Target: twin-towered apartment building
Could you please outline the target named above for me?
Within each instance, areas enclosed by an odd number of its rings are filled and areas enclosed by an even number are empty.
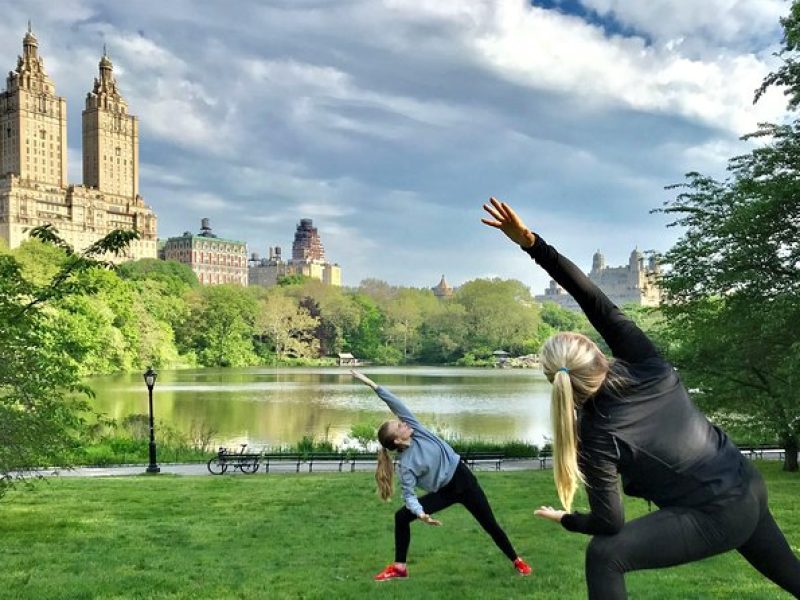
[[[65,241],[80,252],[115,229],[137,229],[141,234],[120,257],[107,257],[115,262],[160,257],[179,261],[190,266],[203,284],[231,283],[248,286],[248,270],[254,273],[257,283],[265,284],[263,273],[281,270],[280,275],[298,273],[341,286],[341,271],[338,265],[326,263],[319,236],[310,219],[302,219],[294,239],[297,252],[288,263],[279,262],[275,267],[249,262],[245,242],[220,238],[212,233],[207,219],[203,220],[201,231],[167,239],[158,249],[157,216],[139,194],[139,126],[137,117],[131,114],[114,77],[112,61],[104,52],[99,62],[99,73],[86,96],[82,119],[83,184],[69,184],[67,177],[67,100],[57,95],[55,85],[46,72],[38,41],[29,26],[23,38],[23,52],[6,80],[6,91],[0,94],[0,238],[13,248],[25,240],[30,228],[51,223]]]
[[[83,184],[69,184],[67,180],[67,116],[66,99],[57,95],[55,85],[47,75],[42,57],[38,54],[38,41],[29,28],[23,39],[23,54],[18,57],[16,69],[9,72],[6,82],[6,91],[0,94],[0,235],[13,249],[26,239],[28,229],[50,222],[68,243],[77,249],[83,249],[115,229],[137,229],[141,235],[117,261],[156,257],[157,218],[151,208],[146,205],[138,190],[139,166],[138,119],[129,113],[127,104],[117,88],[110,59],[104,53],[99,64],[99,73],[86,97],[82,120]]]

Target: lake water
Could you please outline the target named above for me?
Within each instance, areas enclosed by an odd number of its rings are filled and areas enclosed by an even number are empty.
[[[392,417],[384,404],[372,390],[352,379],[346,368],[303,368],[281,369],[261,367],[242,369],[203,369],[160,372],[154,390],[155,421],[163,421],[186,433],[201,423],[215,429],[215,445],[247,443],[256,448],[296,443],[306,434],[322,438],[325,434],[337,445],[345,443],[352,423],[379,423]],[[400,397],[426,426],[461,437],[491,440],[522,440],[538,444],[549,434],[549,384],[539,371],[524,369],[482,369],[427,367],[363,368],[365,374]],[[90,383],[97,395],[92,404],[101,412],[118,420],[130,414],[148,414],[147,390],[140,373],[93,378]]]

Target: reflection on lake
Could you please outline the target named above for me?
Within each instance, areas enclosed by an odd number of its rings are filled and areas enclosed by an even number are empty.
[[[380,422],[391,417],[383,402],[370,389],[355,381],[344,368],[305,368],[280,369],[260,367],[244,369],[204,369],[160,372],[154,391],[154,410],[156,421],[163,421],[186,433],[201,422],[217,431],[215,444],[246,442],[255,447],[293,444],[305,435],[324,436],[327,428],[330,439],[336,444],[343,443],[353,423]],[[428,367],[364,368],[363,372],[401,398],[425,425],[463,437],[499,440],[518,439],[540,444],[549,432],[549,384],[541,373],[531,370],[510,370]],[[130,414],[147,414],[147,390],[140,373],[93,378],[89,383],[98,395],[92,402],[96,409],[110,417],[119,420]]]

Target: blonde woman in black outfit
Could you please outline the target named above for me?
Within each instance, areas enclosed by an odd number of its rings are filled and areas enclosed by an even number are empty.
[[[587,336],[562,332],[551,337],[542,348],[543,371],[553,385],[551,410],[554,434],[554,475],[558,496],[565,510],[543,507],[536,511],[538,516],[560,523],[565,529],[594,536],[587,549],[585,566],[589,599],[626,599],[625,572],[678,565],[736,549],[755,569],[800,599],[800,565],[768,509],[765,482],[721,429],[711,424],[692,403],[674,368],[662,358],[648,337],[629,319],[572,263],[530,230],[509,206],[492,198],[484,208],[491,215],[482,222],[501,231],[533,258],[559,284],[572,295],[612,351],[614,357],[609,360]],[[625,494],[649,500],[660,509],[626,523],[617,483],[620,476]],[[590,513],[571,512],[571,503],[580,481],[586,485]]]

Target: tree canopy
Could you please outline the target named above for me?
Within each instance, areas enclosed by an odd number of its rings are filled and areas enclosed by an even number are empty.
[[[787,449],[786,470],[797,470],[798,437],[800,433],[800,340],[800,185],[800,122],[796,118],[785,124],[762,124],[757,131],[743,137],[757,144],[751,152],[729,159],[727,178],[722,182],[695,172],[689,173],[677,196],[659,210],[674,217],[673,225],[685,228],[682,236],[664,258],[669,267],[662,280],[668,301],[664,308],[671,354],[689,383],[699,391],[698,400],[711,410],[720,410],[728,415],[745,414],[750,427],[766,433]],[[757,93],[757,99],[768,86],[785,85],[790,109],[795,109],[800,101],[800,69],[796,60],[800,36],[800,9],[795,1],[789,17],[781,21],[785,28],[783,66],[767,78]]]
[[[81,382],[81,362],[97,349],[77,321],[86,318],[96,319],[100,316],[78,299],[100,292],[103,278],[97,276],[97,270],[110,265],[102,259],[123,249],[139,235],[134,231],[115,231],[78,254],[60,238],[50,225],[32,229],[30,245],[19,252],[19,259],[7,251],[0,253],[0,418],[0,496],[13,482],[12,476],[35,466],[65,464],[83,429],[83,416],[86,409],[85,398],[89,391]],[[37,253],[28,251],[33,247],[48,256],[47,260],[36,260]]]

